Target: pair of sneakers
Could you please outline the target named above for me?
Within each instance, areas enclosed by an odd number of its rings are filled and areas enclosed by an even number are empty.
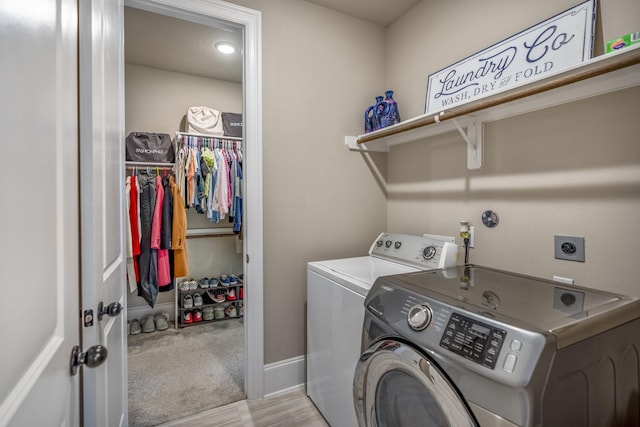
[[[188,279],[182,282],[178,285],[179,290],[184,291],[195,290],[198,288],[199,284],[198,282],[192,279]]]
[[[226,307],[224,311],[225,313],[228,317],[236,317],[237,313],[236,307],[234,305],[230,305]]]
[[[203,305],[203,299],[201,294],[197,293],[196,293],[192,295],[188,294],[183,297],[183,303],[182,307],[185,308],[189,308],[198,307]]]
[[[185,324],[189,324],[201,322],[203,319],[203,314],[202,310],[198,309],[191,311],[187,311],[183,313],[183,323]]]
[[[165,330],[169,328],[169,316],[165,313],[161,313],[155,315],[151,314],[143,317],[139,321],[137,318],[127,322],[128,330],[128,334],[132,335],[136,335],[142,332],[149,333],[156,331],[156,330],[161,331]]]
[[[225,292],[220,290],[216,291],[207,291],[207,302],[212,304],[225,302]]]
[[[218,287],[219,283],[219,280],[215,278],[211,278],[211,279],[204,277],[206,278],[201,279],[199,283],[199,284],[202,289],[214,288]]]
[[[230,286],[234,286],[238,284],[238,276],[233,274],[228,275],[224,274],[220,276],[220,283],[221,285],[226,287]]]

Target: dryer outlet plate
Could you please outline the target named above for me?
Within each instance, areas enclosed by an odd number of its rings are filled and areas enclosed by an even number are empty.
[[[554,235],[554,248],[555,258],[557,259],[581,262],[585,262],[585,250],[584,237],[560,235]]]

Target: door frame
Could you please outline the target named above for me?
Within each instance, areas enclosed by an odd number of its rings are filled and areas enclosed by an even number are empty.
[[[155,13],[219,28],[229,27],[243,30],[243,113],[244,163],[243,176],[244,180],[243,217],[244,238],[243,242],[244,258],[243,263],[245,287],[244,341],[245,355],[245,392],[249,400],[261,399],[264,395],[263,262],[263,202],[262,179],[262,103],[261,12],[219,0],[125,0],[125,5]]]

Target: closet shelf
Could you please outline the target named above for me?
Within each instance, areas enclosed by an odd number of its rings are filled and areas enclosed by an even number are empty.
[[[507,118],[640,85],[640,45],[621,49],[620,51],[599,56],[550,77],[489,97],[431,115],[422,115],[373,132],[356,136],[345,136],[345,144],[350,151],[388,152],[391,146],[415,141],[458,130],[467,144],[467,169],[480,169],[483,165],[483,127],[485,123]]]

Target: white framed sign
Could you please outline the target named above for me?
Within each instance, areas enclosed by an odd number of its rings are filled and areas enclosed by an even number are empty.
[[[550,18],[494,45],[430,75],[428,79],[425,108],[425,114],[432,114],[493,95],[557,73],[591,58],[595,20],[595,0],[588,0]]]

